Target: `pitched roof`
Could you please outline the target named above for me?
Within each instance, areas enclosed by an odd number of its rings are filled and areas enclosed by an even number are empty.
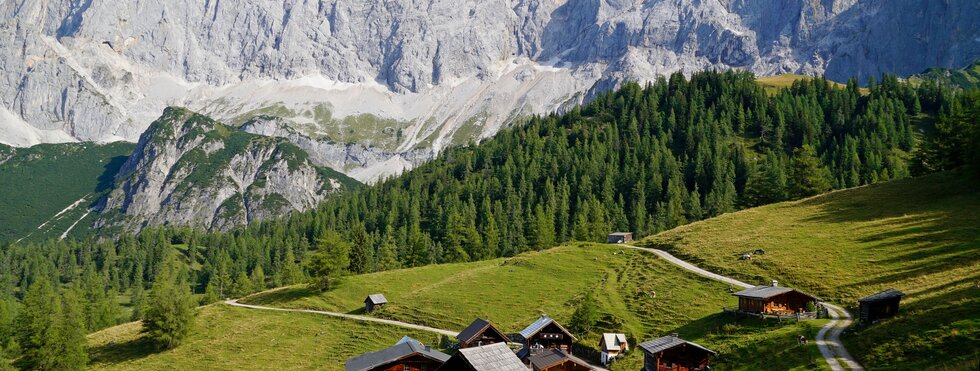
[[[818,300],[820,299],[810,294],[807,294],[795,289],[786,287],[762,285],[763,286],[757,286],[739,291],[733,294],[734,296],[751,298],[756,299],[767,299],[775,296],[794,291]]]
[[[372,368],[396,361],[403,358],[416,354],[444,363],[450,358],[450,356],[440,352],[424,346],[419,342],[409,338],[409,341],[402,341],[391,347],[378,351],[364,354],[347,360],[345,366],[345,371],[359,371],[368,370]]]
[[[388,302],[384,295],[382,294],[370,294],[365,300],[365,301],[369,301],[374,304],[384,304]]]
[[[627,343],[627,340],[625,334],[613,333],[603,333],[600,345],[600,347],[603,347],[608,350],[621,350],[621,344]]]
[[[510,338],[501,332],[488,321],[478,318],[456,336],[460,342],[464,342],[468,343],[474,339],[475,337],[489,329],[497,333],[500,337],[506,341]]]
[[[568,361],[576,363],[588,368],[592,368],[592,366],[583,363],[579,360],[558,349],[551,348],[542,351],[530,357],[529,356],[529,361],[535,369],[543,369],[549,367]]]
[[[717,354],[717,353],[698,344],[690,342],[675,336],[671,335],[644,342],[639,344],[639,348],[650,353],[656,353],[676,347],[685,344],[701,349],[712,354]]]
[[[610,233],[609,236],[621,236],[632,235],[632,232],[613,232],[615,233]]]
[[[550,324],[553,323],[558,327],[566,334],[571,337],[573,341],[576,340],[575,336],[570,333],[569,331],[549,317],[545,314],[543,314],[534,322],[528,326],[519,333],[523,338],[528,339],[539,332],[545,327]]]
[[[870,302],[900,297],[905,296],[904,292],[891,288],[886,290],[869,296],[858,300],[860,302]]]
[[[482,371],[527,371],[527,368],[508,346],[504,343],[494,343],[494,344],[477,347],[460,349],[457,354],[471,366],[473,370]]]

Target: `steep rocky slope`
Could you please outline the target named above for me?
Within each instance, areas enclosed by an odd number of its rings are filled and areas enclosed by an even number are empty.
[[[251,222],[281,215],[290,211],[309,209],[328,196],[350,187],[356,187],[357,182],[335,171],[315,166],[304,151],[285,140],[249,134],[221,124],[205,116],[180,108],[168,108],[158,120],[154,121],[140,139],[135,150],[122,166],[116,176],[116,187],[100,205],[101,214],[95,224],[96,228],[119,227],[128,230],[137,230],[150,225],[186,225],[200,228],[225,230]]]
[[[601,1],[480,0],[374,1],[339,0],[266,2],[257,0],[219,1],[116,2],[101,0],[9,0],[0,4],[0,142],[18,145],[77,140],[135,139],[165,106],[182,105],[237,126],[257,115],[275,115],[311,138],[377,154],[381,160],[344,169],[367,181],[412,165],[416,151],[435,153],[447,146],[489,136],[517,116],[559,109],[626,79],[645,80],[674,71],[690,72],[708,67],[746,69],[765,75],[784,73],[825,74],[838,81],[854,75],[864,79],[883,71],[910,74],[935,66],[963,66],[980,55],[980,3],[969,0],[932,1],[836,0],[762,2],[739,0],[697,1],[693,0]]]

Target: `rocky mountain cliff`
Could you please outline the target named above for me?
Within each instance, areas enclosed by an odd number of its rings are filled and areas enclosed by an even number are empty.
[[[225,230],[259,220],[280,216],[291,211],[309,209],[328,196],[357,185],[356,181],[332,170],[315,166],[304,151],[284,139],[266,137],[243,132],[216,122],[208,117],[180,108],[168,108],[158,120],[154,121],[140,138],[136,148],[117,173],[115,187],[99,207],[100,215],[95,224],[96,228],[117,227],[128,230],[137,230],[152,225],[183,225],[212,230]]]
[[[518,116],[552,111],[585,99],[594,91],[609,88],[624,80],[647,80],[676,71],[689,72],[709,67],[747,69],[763,75],[786,73],[824,74],[839,81],[855,75],[863,79],[884,72],[911,74],[933,66],[960,67],[980,56],[980,3],[972,0],[798,0],[794,1],[700,0],[425,0],[421,1],[285,0],[126,2],[100,0],[0,1],[0,142],[18,145],[79,140],[134,140],[165,106],[182,105],[236,126],[256,116],[275,116],[306,137],[338,146],[330,150],[370,153],[379,161],[349,162],[338,168],[367,182],[401,170],[447,146],[489,136]]]

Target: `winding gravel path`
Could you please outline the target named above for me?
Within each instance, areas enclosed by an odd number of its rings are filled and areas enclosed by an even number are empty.
[[[852,316],[841,307],[827,303],[822,303],[832,320],[822,327],[816,336],[815,340],[821,353],[831,369],[835,371],[854,370],[865,370],[848,352],[841,342],[839,336],[852,322]],[[697,274],[723,282],[746,288],[755,287],[753,285],[704,270],[682,260],[663,250],[627,245],[621,246],[653,253],[673,264]],[[842,362],[846,367],[841,366]]]

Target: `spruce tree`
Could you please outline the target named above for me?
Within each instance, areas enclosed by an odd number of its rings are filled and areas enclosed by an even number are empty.
[[[815,151],[811,145],[805,145],[794,150],[794,156],[792,166],[792,192],[793,196],[800,198],[812,196],[828,191],[831,187],[828,171],[822,164],[817,156]]]
[[[150,291],[148,304],[143,319],[143,331],[151,341],[161,348],[171,349],[179,345],[182,340],[189,334],[195,315],[195,305],[189,287],[178,278],[177,263],[175,259],[171,258],[163,263],[159,274]]]
[[[57,341],[61,338],[58,334],[59,327],[58,322],[62,315],[62,305],[49,280],[42,279],[34,282],[28,289],[23,300],[23,307],[16,319],[16,331],[18,342],[21,348],[21,355],[20,360],[30,369],[52,370],[57,368],[59,347]]]
[[[318,239],[316,244],[317,249],[310,258],[308,266],[311,276],[311,287],[316,290],[321,291],[329,290],[336,281],[347,272],[350,264],[350,253],[351,247],[350,243],[344,240],[337,232],[331,231],[327,231],[324,236]]]

